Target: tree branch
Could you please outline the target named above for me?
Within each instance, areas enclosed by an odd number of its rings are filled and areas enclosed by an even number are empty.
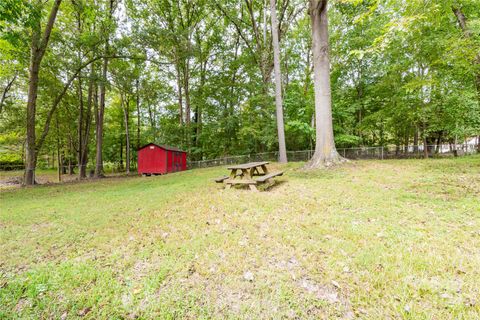
[[[7,85],[3,91],[2,96],[0,100],[0,115],[2,112],[5,100],[8,98],[7,95],[11,88],[18,75],[16,72],[14,76],[7,84]]]
[[[465,35],[465,36],[470,37],[471,35],[470,31],[467,29],[466,18],[464,14],[461,9],[456,7],[452,7],[452,10],[455,15],[457,19],[457,21],[461,29]]]
[[[49,110],[43,129],[41,136],[39,140],[36,144],[36,152],[38,153],[41,149],[44,143],[49,131],[51,121],[56,110],[61,101],[67,92],[72,83],[78,76],[81,71],[92,63],[105,58],[110,59],[129,59],[149,61],[156,64],[160,65],[171,64],[169,63],[164,63],[143,57],[130,56],[114,55],[108,56],[99,56],[91,59],[79,66],[74,73],[68,80],[64,86],[61,92],[55,99],[50,110]]]
[[[39,56],[43,56],[47,47],[48,42],[54,25],[59,8],[60,4],[61,4],[62,0],[55,0],[51,10],[47,24],[44,31],[43,36],[38,47],[40,52]]]
[[[238,35],[243,39],[246,45],[252,54],[252,55],[254,59],[255,63],[258,63],[255,53],[255,52],[252,47],[251,47],[249,42],[246,38],[237,22],[232,18],[228,15],[228,14],[218,2],[214,0],[214,2],[216,6],[223,14],[228,20],[232,22],[234,26],[237,31]]]

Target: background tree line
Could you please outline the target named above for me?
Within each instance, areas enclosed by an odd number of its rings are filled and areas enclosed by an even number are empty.
[[[3,0],[0,5],[0,162],[26,164],[26,183],[33,183],[35,168],[49,162],[61,163],[85,178],[91,169],[96,176],[103,176],[103,164],[132,168],[138,146],[154,141],[187,149],[191,160],[278,150],[275,104],[274,62],[270,0],[63,0],[39,1]],[[480,134],[480,2],[473,0],[414,0],[410,1],[336,0],[329,5],[331,78],[333,109],[333,130],[337,147],[388,145],[405,146],[460,141]],[[314,102],[311,27],[307,2],[299,0],[276,0],[276,9],[280,52],[281,86],[287,150],[311,149],[315,144]]]

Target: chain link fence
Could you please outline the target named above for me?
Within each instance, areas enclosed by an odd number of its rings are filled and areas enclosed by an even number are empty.
[[[425,154],[424,145],[420,146],[413,146],[397,147],[393,146],[375,147],[345,148],[338,148],[337,151],[343,157],[351,160],[368,159],[375,159],[379,160],[394,159],[424,158]],[[188,161],[188,169],[211,167],[243,163],[255,161],[278,161],[278,152],[269,152],[247,155],[232,156],[208,160],[194,161]],[[466,155],[478,153],[480,146],[472,144],[464,144],[460,145],[431,145],[427,146],[428,157],[449,157]],[[287,151],[288,162],[301,162],[310,160],[314,154],[314,150],[305,150],[301,151]]]

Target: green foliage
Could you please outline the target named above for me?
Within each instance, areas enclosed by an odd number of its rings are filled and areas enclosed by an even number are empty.
[[[112,2],[114,15],[109,14],[110,1],[77,0],[63,2],[42,64],[37,107],[37,137],[41,134],[49,110],[71,76],[89,59],[97,59],[79,71],[78,76],[68,88],[57,110],[39,157],[40,161],[55,158],[58,150],[65,162],[77,164],[79,141],[78,136],[79,126],[85,131],[89,122],[88,167],[95,166],[95,130],[94,103],[98,107],[100,87],[106,85],[106,101],[103,156],[106,163],[117,165],[125,161],[126,143],[125,121],[120,96],[126,99],[131,155],[135,161],[135,147],[151,141],[174,145],[189,151],[191,160],[278,150],[273,95],[271,37],[267,2],[258,0],[240,1],[132,0]],[[427,5],[421,0],[403,1],[348,0],[330,2],[330,45],[334,132],[337,146],[344,147],[414,143],[426,139],[429,143],[439,139],[446,143],[480,134],[480,94],[476,82],[480,74],[480,6],[478,1],[468,0],[459,1],[443,0]],[[311,149],[314,144],[313,123],[314,104],[310,24],[305,1],[278,0],[277,4],[281,21],[281,45],[284,109],[287,150]],[[13,84],[5,96],[0,115],[0,136],[11,132],[20,137],[17,146],[23,146],[26,118],[25,99],[28,89],[29,46],[34,23],[45,24],[50,2],[34,4],[24,1],[6,0],[0,2],[0,91],[13,79]],[[468,32],[462,31],[453,10],[459,7],[465,16]],[[102,77],[104,55],[109,55],[107,78]],[[91,118],[87,119],[90,84],[92,85]],[[21,157],[23,147],[19,147],[12,151]]]

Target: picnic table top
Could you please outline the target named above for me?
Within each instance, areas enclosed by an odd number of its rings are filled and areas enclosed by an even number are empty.
[[[240,169],[249,169],[257,167],[268,164],[270,162],[251,162],[249,163],[241,164],[237,165],[233,165],[226,168],[229,170]]]

